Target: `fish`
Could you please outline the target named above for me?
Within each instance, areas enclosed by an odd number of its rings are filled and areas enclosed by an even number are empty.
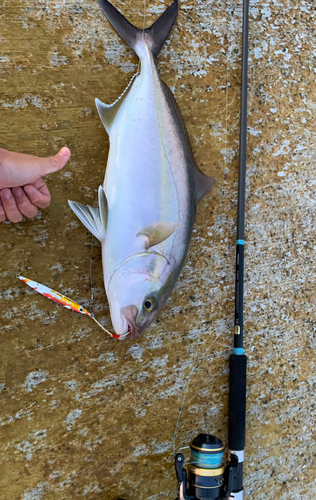
[[[208,193],[216,180],[203,174],[195,162],[182,114],[170,89],[160,78],[156,63],[156,59],[175,22],[178,11],[178,0],[174,1],[150,27],[143,29],[135,27],[108,0],[97,0],[107,18],[119,34],[140,59],[139,69],[118,99],[113,104],[105,104],[98,99],[95,100],[98,112],[105,129],[109,136],[110,144],[104,181],[98,190],[99,209],[68,200],[70,207],[90,232],[101,242],[104,282],[113,328],[121,340],[128,336],[133,340],[155,320],[170,296],[180,274],[188,251],[198,202]]]

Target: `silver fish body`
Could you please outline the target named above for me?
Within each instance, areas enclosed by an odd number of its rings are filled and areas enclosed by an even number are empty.
[[[115,28],[140,57],[140,70],[119,99],[111,105],[106,105],[96,99],[96,104],[102,121],[110,137],[110,147],[103,187],[99,187],[99,211],[70,201],[71,207],[81,220],[101,241],[105,288],[109,302],[112,322],[116,333],[124,339],[128,333],[133,338],[150,325],[159,313],[172,291],[181,271],[189,246],[198,201],[214,184],[215,180],[204,175],[196,167],[181,113],[170,90],[160,79],[155,61],[157,55],[174,22],[177,12],[177,0],[170,6],[153,26],[144,31],[134,27],[106,0],[99,0],[100,5]]]

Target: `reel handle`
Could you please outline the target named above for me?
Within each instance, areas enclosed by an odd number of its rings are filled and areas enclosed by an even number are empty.
[[[185,458],[183,454],[181,453],[177,453],[175,457],[175,465],[176,473],[178,481],[178,496],[176,500],[186,500],[188,499],[187,494],[187,474],[185,469],[184,468],[184,464]]]

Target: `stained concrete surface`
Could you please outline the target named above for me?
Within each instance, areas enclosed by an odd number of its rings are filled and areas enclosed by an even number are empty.
[[[61,172],[47,178],[53,202],[32,221],[1,224],[0,308],[1,320],[1,365],[0,498],[4,500],[107,499],[123,498],[155,500],[175,498],[176,483],[173,465],[173,435],[187,380],[194,366],[175,441],[177,451],[200,431],[214,433],[227,442],[228,357],[232,346],[234,295],[234,247],[236,222],[241,30],[241,2],[189,0],[181,1],[178,21],[158,60],[163,79],[173,90],[185,119],[197,161],[204,172],[219,179],[211,194],[200,203],[189,255],[174,293],[156,323],[138,339],[121,342],[108,338],[89,318],[70,313],[27,288],[15,278],[20,273],[67,294],[89,308],[106,327],[112,327],[102,281],[100,247],[68,208],[67,198],[95,205],[98,187],[103,178],[109,142],[94,108],[95,96],[108,103],[116,99],[137,69],[137,59],[108,23],[94,0],[1,0],[0,16],[1,146],[11,150],[48,156],[65,144],[72,149],[71,161]],[[245,344],[248,357],[247,438],[244,491],[251,500],[316,498],[315,437],[315,185],[315,9],[313,1],[250,2],[250,19],[248,157],[246,211]],[[144,4],[138,0],[114,2],[131,21],[141,26]],[[165,7],[164,1],[152,0],[146,4],[146,24],[150,24]]]

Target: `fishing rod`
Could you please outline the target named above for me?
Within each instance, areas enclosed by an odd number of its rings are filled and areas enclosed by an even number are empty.
[[[247,358],[244,353],[243,344],[244,247],[245,219],[245,195],[247,128],[247,89],[249,0],[243,0],[242,49],[240,128],[238,198],[237,223],[235,296],[234,352],[230,357],[228,448],[228,463],[225,468],[223,464],[224,446],[220,438],[207,434],[200,434],[190,443],[191,453],[190,464],[188,472],[184,469],[184,456],[179,452],[175,457],[175,465],[178,482],[178,495],[177,500],[206,500],[210,499],[221,500],[231,499],[238,500],[243,500],[243,472],[246,420],[246,374]]]
[[[238,470],[236,482],[233,491],[233,499],[243,500],[243,471],[246,425],[246,397],[247,359],[243,347],[243,313],[244,291],[244,249],[245,227],[245,192],[246,170],[247,130],[247,90],[248,56],[248,34],[249,0],[243,0],[242,59],[241,98],[240,121],[239,166],[238,197],[237,226],[236,257],[235,305],[234,351],[230,358],[229,416],[229,422],[228,443],[230,456],[238,456]]]

